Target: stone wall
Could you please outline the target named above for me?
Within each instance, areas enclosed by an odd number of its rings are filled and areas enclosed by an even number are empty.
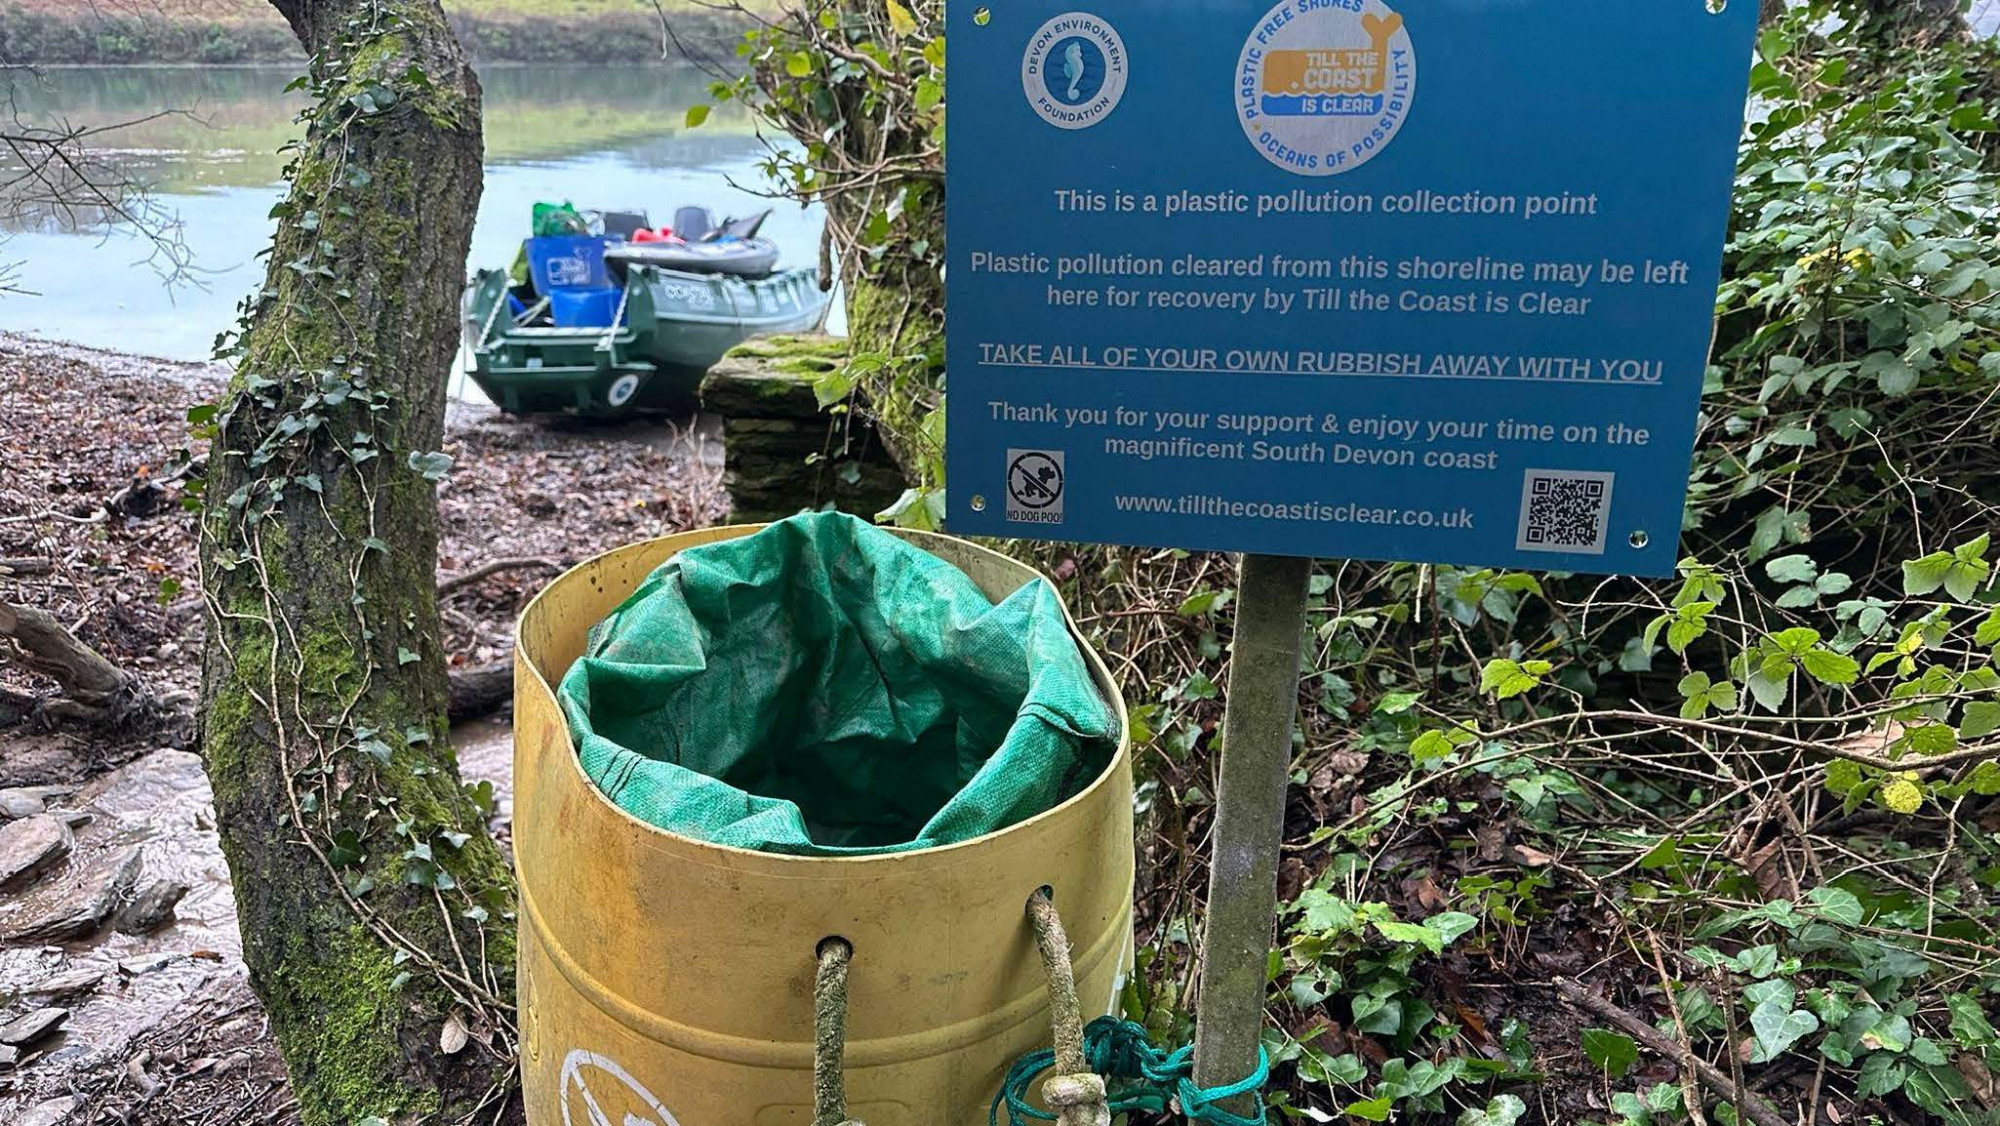
[[[815,381],[845,360],[846,341],[826,336],[782,336],[753,340],[732,351],[704,379],[700,389],[703,409],[724,419],[725,485],[731,501],[732,519],[738,522],[765,522],[828,506],[869,518],[895,502],[906,486],[867,422],[844,408],[822,409],[814,390]]]

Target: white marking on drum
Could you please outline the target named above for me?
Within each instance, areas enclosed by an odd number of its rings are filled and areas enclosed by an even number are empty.
[[[572,1118],[572,1105],[579,1097],[588,1117],[582,1126],[680,1126],[675,1118],[646,1087],[635,1079],[617,1062],[599,1054],[582,1049],[574,1049],[566,1057],[561,1074],[560,1101],[564,1126],[579,1126]],[[613,1123],[603,1110],[585,1081],[583,1070],[586,1066],[605,1073],[619,1081],[629,1095],[638,1099],[657,1117],[650,1119],[627,1111],[621,1123]]]

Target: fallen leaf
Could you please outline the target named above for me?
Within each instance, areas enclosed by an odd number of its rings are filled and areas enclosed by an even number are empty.
[[[441,1031],[439,1045],[440,1051],[446,1055],[454,1055],[463,1050],[469,1041],[469,1032],[458,1014],[454,1012],[447,1019]]]
[[[1528,845],[1522,844],[1513,844],[1506,849],[1507,859],[1522,867],[1541,868],[1551,866],[1556,862],[1554,856]]]

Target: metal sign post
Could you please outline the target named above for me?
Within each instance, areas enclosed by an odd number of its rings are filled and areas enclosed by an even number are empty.
[[[1239,1081],[1255,1066],[1263,1023],[1267,965],[1276,906],[1276,872],[1282,838],[1311,560],[1247,554],[1242,561],[1216,806],[1196,1029],[1195,1083],[1210,1089]]]
[[[1240,1078],[1256,1053],[1296,687],[1307,556],[1657,576],[1674,572],[1759,5],[1743,0],[1204,0],[997,0],[949,8],[948,521],[953,533],[1246,552],[1224,737],[1196,1064],[1203,1082]]]

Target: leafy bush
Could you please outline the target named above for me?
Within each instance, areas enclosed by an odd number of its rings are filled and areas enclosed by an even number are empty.
[[[1988,530],[2000,525],[2000,180],[1987,153],[1995,126],[1984,98],[1992,51],[1944,37],[1883,43],[1880,24],[1819,2],[1793,11],[1762,36],[1687,522],[1689,557],[1676,583],[1606,582],[1455,568],[1325,565],[1315,580],[1285,869],[1287,941],[1273,962],[1269,1045],[1289,1082],[1277,1108],[1288,1118],[1484,1122],[1507,1085],[1533,1084],[1531,1121],[1652,1124],[1797,1120],[1809,1102],[1850,1119],[1982,1123],[2000,1102],[2000,1041],[1992,1034],[2000,878],[2000,628]],[[1231,594],[1228,561],[1196,555],[1047,547],[1031,553],[1065,582],[1106,650],[1128,656],[1153,840],[1143,903],[1153,928],[1132,1010],[1161,1030],[1185,1027],[1200,870],[1184,854],[1207,828]],[[1619,1025],[1563,1002],[1551,982],[1565,978],[1731,1078],[1718,1090]]]
[[[1280,1064],[1276,1112],[1301,1120],[1617,1123],[1843,1120],[1982,1122],[2000,1103],[1992,986],[2000,954],[2000,627],[1988,534],[2000,519],[2000,188],[1990,91],[2000,60],[1953,33],[1948,3],[1814,0],[1773,14],[1759,46],[1686,528],[1688,555],[1677,582],[1595,581],[1447,567],[1323,565],[1315,577],[1281,888],[1289,907],[1271,966],[1269,1049]],[[1047,545],[1018,548],[1063,584],[1095,642],[1122,661],[1141,758],[1143,946],[1125,1010],[1165,1041],[1187,1036],[1220,711],[1234,568],[1220,556]],[[945,85],[932,5],[808,3],[807,19],[744,39],[751,76],[713,92],[749,101],[803,145],[771,166],[788,191],[818,199],[865,179],[870,203],[835,233],[840,253],[928,269],[938,251],[907,203],[928,197],[943,134],[881,168],[852,161],[863,119],[919,138],[941,127]],[[926,353],[868,344],[821,388],[823,401],[872,409],[906,449],[933,450],[944,403]],[[892,516],[918,525],[936,517],[936,493],[917,491]],[[924,486],[942,486],[941,466],[923,464]]]

